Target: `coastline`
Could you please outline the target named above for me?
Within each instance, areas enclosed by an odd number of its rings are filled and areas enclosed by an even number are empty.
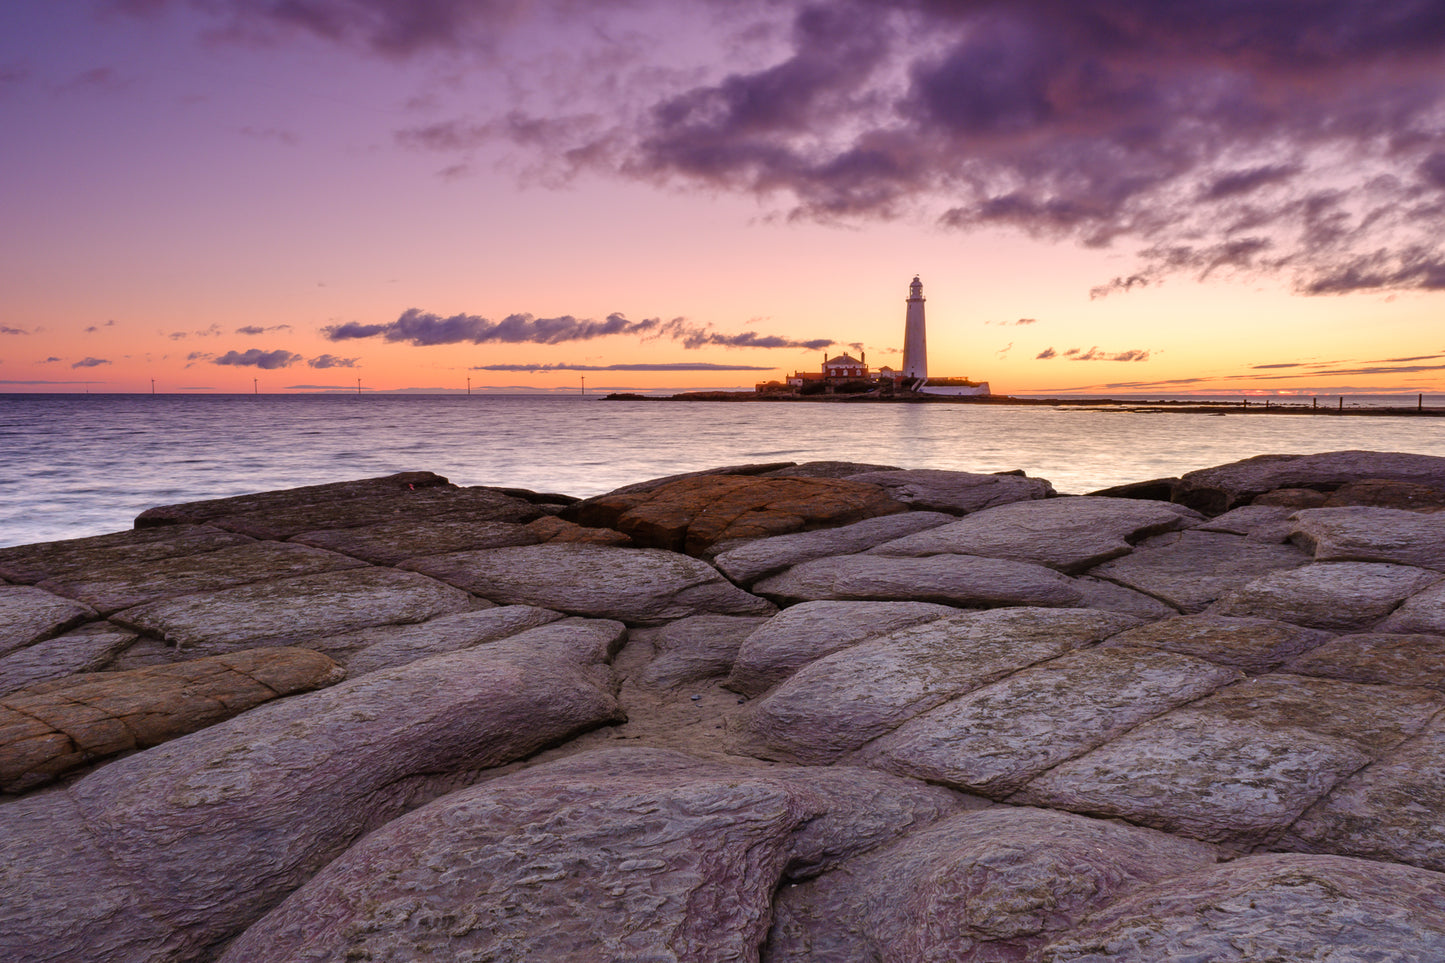
[[[1256,402],[1199,401],[1180,399],[1143,400],[1103,398],[1038,398],[1001,395],[972,396],[928,395],[897,395],[890,397],[863,395],[767,395],[743,391],[694,391],[662,396],[644,395],[636,393],[612,393],[599,399],[610,401],[657,401],[690,402],[869,404],[943,404],[989,406],[1056,407],[1141,413],[1242,414],[1355,416],[1445,417],[1445,406],[1312,405],[1276,402],[1272,399]]]

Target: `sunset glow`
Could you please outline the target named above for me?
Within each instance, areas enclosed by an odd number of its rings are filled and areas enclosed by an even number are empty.
[[[299,0],[81,0],[5,6],[0,15],[0,391],[183,392],[472,390],[733,388],[819,365],[825,351],[864,350],[871,365],[899,364],[908,281],[918,273],[927,287],[930,373],[988,380],[996,393],[1320,394],[1445,391],[1445,19],[1429,4],[1286,0],[1181,5],[1161,0],[966,2],[627,0]]]

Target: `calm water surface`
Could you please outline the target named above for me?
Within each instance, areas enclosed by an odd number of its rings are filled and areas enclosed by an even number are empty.
[[[985,472],[1020,468],[1070,494],[1168,475],[1270,452],[1302,453],[1357,448],[1445,455],[1445,419],[1207,415],[1080,409],[942,405],[739,404],[600,401],[595,398],[535,396],[402,396],[0,395],[0,546],[126,530],[136,514],[151,506],[415,470],[432,470],[461,485],[500,485],[588,496],[651,477],[742,462],[830,459]]]

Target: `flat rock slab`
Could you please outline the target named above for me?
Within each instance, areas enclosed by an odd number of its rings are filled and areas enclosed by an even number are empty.
[[[200,554],[104,565],[43,581],[40,586],[89,604],[104,615],[159,599],[213,591],[273,579],[358,568],[366,564],[343,554],[297,545],[250,541]]]
[[[1386,508],[1354,507],[1313,509],[1296,512],[1291,539],[1313,554],[1316,561],[1348,561],[1387,562],[1445,571],[1445,514],[1427,514]]]
[[[502,604],[536,605],[578,615],[616,619],[629,623],[656,623],[699,614],[768,615],[775,611],[771,604],[732,585],[707,563],[676,553],[650,549],[632,549],[576,544],[544,544],[446,555],[409,562],[408,567]]]
[[[1351,855],[1445,871],[1445,826],[1439,815],[1445,808],[1445,724],[1437,718],[1425,731],[1360,771],[1305,813],[1290,829],[1282,844],[1302,851]]]
[[[939,470],[897,470],[893,471],[875,471],[849,476],[849,480],[881,486],[892,498],[918,511],[934,511],[960,515],[1014,502],[1048,498],[1055,494],[1049,481],[1008,474],[998,475]]]
[[[829,774],[740,767],[700,761],[678,753],[636,749],[596,751],[554,762],[446,796],[368,836],[228,947],[221,961],[457,958],[461,959],[587,961],[606,959],[693,961],[755,960],[767,931],[774,889],[791,864],[822,865],[867,846],[953,809],[939,791],[884,782],[857,771]],[[884,807],[895,823],[883,833],[867,822],[846,838],[863,805],[892,793]]]
[[[1051,942],[1038,958],[1047,963],[1153,963],[1190,960],[1247,963],[1259,961],[1311,960],[1326,963],[1371,963],[1382,960],[1423,962],[1445,958],[1445,909],[1440,899],[1445,876],[1417,869],[1338,857],[1283,854],[1251,857],[1179,876],[1134,893],[1093,917],[1077,931]]]
[[[1126,631],[1109,640],[1105,645],[1145,646],[1199,657],[1220,665],[1236,667],[1253,676],[1273,671],[1291,659],[1325,644],[1334,637],[1332,633],[1267,619],[1197,614],[1159,621]],[[1321,675],[1329,673],[1303,673]]]
[[[179,556],[199,554],[252,541],[249,537],[203,525],[178,524],[161,529],[135,530],[77,539],[4,548],[0,548],[0,575],[13,581],[27,584],[89,571],[96,568],[122,564],[138,564]]]
[[[351,676],[408,664],[419,659],[493,642],[565,618],[561,613],[531,606],[500,606],[442,616],[421,623],[378,626],[336,636],[315,640],[307,646],[325,653],[346,667]]]
[[[1340,636],[1293,659],[1286,667],[1289,672],[1304,675],[1334,678],[1353,682],[1425,687],[1445,692],[1445,637],[1437,635],[1405,634],[1366,634]]]
[[[1078,573],[1107,560],[1130,552],[1132,544],[1146,537],[1187,527],[1202,519],[1194,513],[1170,503],[1083,496],[1014,503],[979,511],[957,521],[883,544],[872,550],[873,554],[917,557],[942,554],[957,554],[1002,558],[1044,565],[1068,573]]]
[[[0,695],[38,683],[77,673],[93,671],[102,668],[137,639],[135,633],[123,630],[108,623],[101,622],[88,625],[74,631],[27,647],[0,659]]]
[[[1312,564],[1297,569],[1267,574],[1225,595],[1209,609],[1213,614],[1274,619],[1322,629],[1357,630],[1375,626],[1407,598],[1422,592],[1441,579],[1441,574],[1427,569],[1383,563],[1337,562]],[[1393,628],[1389,631],[1431,631],[1427,628]]]
[[[173,525],[202,523],[221,517],[261,512],[284,511],[310,505],[322,505],[342,500],[395,495],[431,487],[450,486],[446,479],[430,472],[405,472],[388,476],[279,490],[151,508],[136,518],[135,527],[139,529]]]
[[[542,543],[574,543],[631,547],[635,544],[629,536],[609,528],[592,527],[582,526],[555,516],[546,515],[527,523],[526,528]]]
[[[1092,568],[1088,574],[1120,584],[1158,599],[1183,612],[1199,612],[1222,596],[1270,572],[1293,569],[1309,563],[1310,557],[1293,546],[1252,540],[1234,535],[1212,532],[1186,531],[1155,536],[1138,545],[1132,553]]]
[[[713,615],[698,615],[672,622],[652,632],[650,640],[657,654],[639,674],[639,682],[648,686],[668,688],[708,678],[727,675],[731,671],[743,640],[769,621],[764,617]]]
[[[1016,673],[917,716],[861,750],[859,760],[894,773],[998,799],[1006,798],[1044,770],[1092,749],[1163,712],[1195,700],[1240,677],[1240,673],[1193,657],[1140,648],[1107,648],[1075,652]]]
[[[113,619],[122,625],[162,637],[172,645],[204,654],[210,650],[295,643],[377,625],[419,622],[477,607],[477,600],[464,591],[415,573],[376,568],[364,568],[272,581],[151,603],[118,613]]]
[[[1408,482],[1374,479],[1347,483],[1330,494],[1325,501],[1326,507],[1349,506],[1354,505],[1422,512],[1438,512],[1445,508],[1445,488]]]
[[[617,488],[599,497],[606,498],[610,496],[647,493],[679,481],[718,475],[755,476],[768,475],[798,467],[795,462],[773,462],[769,463],[753,463],[707,469],[670,475],[631,484]]]
[[[904,470],[897,466],[866,463],[823,460],[802,463],[764,473],[770,477],[845,478],[869,472],[891,472]]]
[[[1407,600],[1378,627],[1384,632],[1445,635],[1445,582],[1437,582]]]
[[[873,517],[907,511],[907,506],[893,499],[876,485],[827,478],[774,478],[728,475],[705,475],[675,481],[643,493],[601,496],[570,507],[563,516],[582,525],[613,528],[631,537],[637,545],[702,555],[713,543],[742,538],[760,538],[811,529],[843,525]]]
[[[0,658],[35,643],[58,634],[85,621],[96,619],[99,615],[88,606],[37,587],[21,585],[0,585]]]
[[[900,726],[917,715],[1020,670],[1110,636],[1138,623],[1124,615],[1083,610],[1022,609],[959,614],[910,627],[839,651],[806,666],[766,696],[751,704],[729,723],[735,748],[763,758],[810,764],[827,764]]]
[[[915,625],[960,613],[953,607],[921,602],[869,602],[818,601],[802,603],[785,609],[743,640],[726,684],[727,688],[749,696],[756,696],[778,684],[800,668],[822,657],[864,641]]]
[[[540,543],[545,540],[526,525],[501,521],[483,521],[463,519],[396,520],[353,528],[307,532],[294,536],[291,541],[337,552],[379,565],[395,565],[408,559],[454,552]]]
[[[838,555],[856,554],[902,537],[954,521],[955,517],[944,513],[916,511],[869,519],[837,528],[791,534],[749,541],[715,556],[712,561],[723,573],[736,582],[746,585],[765,575],[811,560]]]
[[[820,559],[802,564],[753,584],[753,591],[785,604],[817,600],[923,601],[969,608],[1008,606],[1089,607],[1137,612],[1158,617],[1176,612],[1154,600],[1136,597],[1138,593],[1104,582],[1087,582],[1034,563],[963,555],[937,555],[919,558],[863,554]]]
[[[763,957],[764,963],[789,963],[822,960],[868,960],[883,963],[950,963],[961,960],[992,961],[1034,960],[1038,949],[1056,935],[1067,934],[1087,916],[1150,884],[1208,866],[1216,859],[1212,847],[1141,828],[1037,809],[1004,807],[952,816],[896,842],[857,857],[813,881],[780,889],[775,919]]]
[[[1193,530],[1201,532],[1218,532],[1243,536],[1255,540],[1276,543],[1284,543],[1294,529],[1293,516],[1299,510],[1290,507],[1262,505],[1248,505],[1233,509],[1199,525]]]
[[[251,513],[222,515],[208,520],[214,526],[264,539],[283,539],[317,530],[353,528],[393,522],[428,522],[447,518],[471,521],[500,521],[524,523],[540,517],[544,512],[532,503],[486,488],[463,488],[440,486],[393,492],[375,496],[283,506]]]
[[[76,841],[49,849],[34,863],[0,875],[0,957],[19,962],[93,958],[97,945],[107,947],[106,960],[163,963],[209,958],[221,945],[263,915],[366,832],[401,813],[418,794],[427,799],[454,774],[504,764],[620,716],[608,667],[599,660],[621,639],[623,627],[615,622],[578,627],[572,640],[515,638],[435,657],[255,708],[233,719],[112,763],[65,789],[0,807],[0,867],[37,855],[23,837],[36,821],[63,829],[50,835]],[[106,857],[96,860],[86,848],[93,842]]]
[[[1170,712],[1085,755],[1062,764],[1032,781],[1012,801],[1122,818],[1197,839],[1247,848],[1271,842],[1337,783],[1420,728],[1440,709],[1439,694],[1401,687],[1361,686],[1327,680],[1274,675],[1225,688],[1191,706]]]
[[[333,684],[346,676],[343,670],[327,656],[304,649],[275,648],[245,651],[182,663],[121,672],[91,673],[39,683],[0,698],[0,791],[15,793],[31,789],[77,767],[124,752],[150,747],[221,721],[277,697]]]
[[[1185,473],[1176,487],[1174,500],[1212,515],[1246,504],[1262,493],[1285,488],[1302,488],[1329,492],[1353,482],[1377,480],[1406,482],[1445,492],[1445,458],[1415,454],[1359,451],[1340,451],[1307,455],[1262,455],[1221,466]]]
[[[567,961],[610,959],[705,961],[755,959],[769,922],[772,892],[788,859],[790,835],[825,806],[760,772],[687,761],[638,769],[631,762],[659,754],[615,751],[584,755],[460,791],[383,827],[345,854],[229,947],[222,961],[460,958]]]

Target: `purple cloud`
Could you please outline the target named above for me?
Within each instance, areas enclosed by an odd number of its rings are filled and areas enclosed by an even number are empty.
[[[259,349],[250,349],[244,352],[231,351],[213,359],[212,364],[228,366],[251,366],[267,370],[284,368],[302,360],[302,356],[285,350],[263,351]]]
[[[795,348],[820,350],[836,343],[828,339],[801,340],[775,335],[765,335],[750,331],[737,334],[721,334],[707,325],[698,325],[679,318],[666,321],[656,318],[633,321],[615,312],[602,321],[565,316],[541,319],[529,314],[513,314],[497,322],[467,313],[446,317],[412,308],[402,313],[395,322],[372,324],[352,322],[324,327],[321,333],[332,342],[380,337],[389,342],[403,342],[418,346],[496,343],[556,344],[612,336],[630,336],[648,339],[666,338],[690,349],[706,347]]]
[[[339,368],[337,367],[355,368],[360,358],[342,358],[328,353],[308,360],[307,364],[311,367],[316,369]]]
[[[111,360],[91,357],[87,357],[70,365],[73,369],[88,368],[111,364]]]
[[[0,325],[0,335],[28,335],[30,332],[24,330],[3,325]]]

